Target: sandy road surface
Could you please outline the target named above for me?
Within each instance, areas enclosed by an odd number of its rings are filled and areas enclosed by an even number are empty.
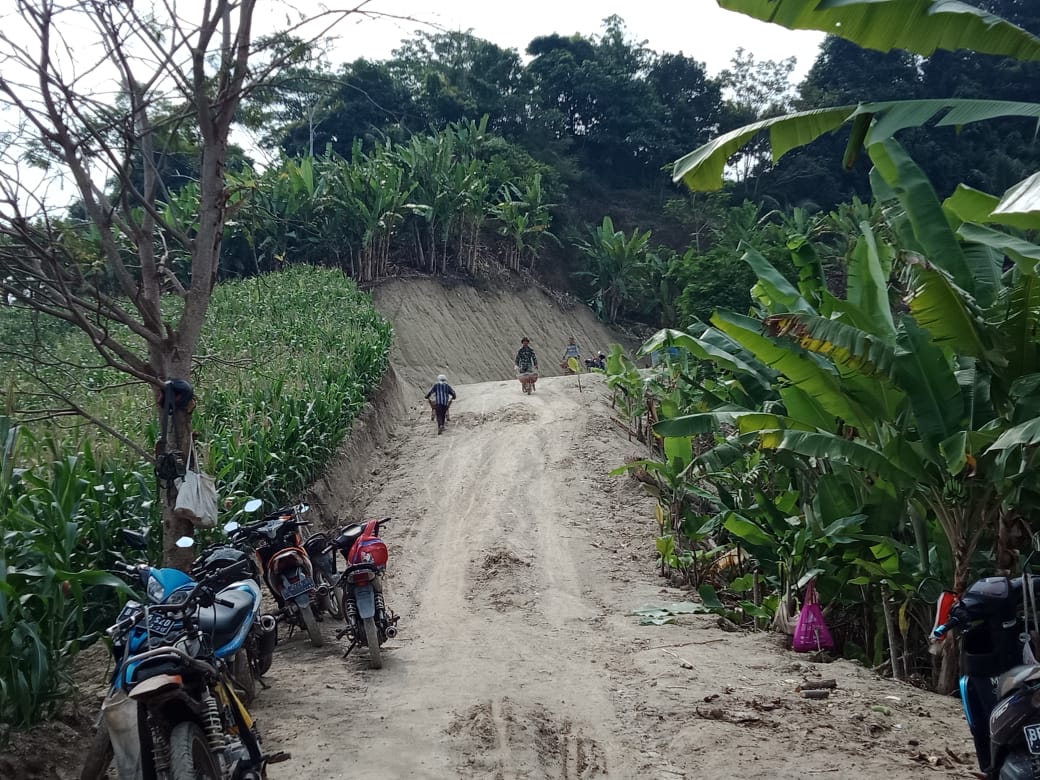
[[[814,667],[764,634],[724,633],[710,616],[685,617],[678,626],[639,626],[632,608],[686,597],[654,576],[651,507],[632,480],[606,474],[638,450],[611,423],[603,384],[586,376],[581,394],[572,376],[542,379],[535,395],[526,398],[515,381],[460,385],[449,428],[441,437],[418,402],[373,463],[367,516],[392,516],[384,532],[391,552],[386,601],[401,616],[399,636],[384,648],[384,669],[368,670],[362,650],[342,659],[332,622],[324,625],[328,646],[313,649],[300,634],[282,642],[255,711],[268,747],[291,751],[293,760],[270,767],[269,778],[491,778],[512,779],[802,777],[876,778],[967,777],[965,729],[954,701],[877,679],[859,667],[842,662]],[[806,701],[795,690],[800,681],[820,674],[838,679],[838,689],[828,701]]]

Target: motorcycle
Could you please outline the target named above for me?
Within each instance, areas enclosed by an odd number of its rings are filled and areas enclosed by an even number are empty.
[[[258,584],[250,579],[234,580],[248,570],[243,560],[228,567],[216,569],[195,581],[182,572],[139,565],[125,568],[127,574],[135,573],[146,587],[147,602],[128,601],[113,625],[104,632],[110,640],[115,666],[109,691],[102,706],[103,734],[108,739],[120,780],[262,780],[267,763],[289,757],[284,754],[264,756],[254,721],[235,690],[238,684],[230,664],[242,649],[259,613],[261,596]],[[104,777],[110,760],[99,766],[89,761],[81,777]],[[185,536],[177,545],[188,547],[194,542]],[[217,591],[220,581],[232,583]]]
[[[370,667],[377,669],[382,667],[381,645],[388,639],[394,638],[398,634],[397,624],[399,617],[385,605],[381,579],[388,561],[388,552],[385,544],[379,536],[379,530],[390,518],[346,525],[325,549],[326,554],[338,550],[346,562],[346,569],[338,576],[333,589],[337,596],[346,626],[335,635],[338,640],[345,636],[351,640],[344,657],[355,647],[363,643],[368,647]]]
[[[279,620],[288,619],[291,626],[305,628],[313,647],[322,647],[323,639],[317,620],[321,609],[331,609],[330,588],[327,582],[315,583],[316,576],[320,579],[299,530],[309,525],[309,521],[298,519],[310,509],[305,503],[281,508],[259,521],[244,526],[232,521],[223,528],[233,542],[248,545],[253,551],[263,578],[279,606],[275,616]],[[258,509],[260,501],[254,500]]]
[[[250,704],[255,695],[257,682],[263,683],[262,678],[270,669],[277,640],[277,622],[274,616],[262,613],[250,628],[243,647],[234,657],[232,664],[232,675],[239,684],[246,704]],[[243,579],[247,578],[260,587],[261,576],[251,550],[247,551],[219,541],[205,548],[192,564],[191,573],[195,580],[209,578],[214,588],[221,589],[233,586],[232,579],[221,572],[235,571],[234,567],[239,564],[244,573]],[[245,587],[239,584],[238,589]]]
[[[987,780],[1040,780],[1040,665],[1034,657],[1029,626],[1036,630],[1036,600],[1040,590],[1040,578],[1024,575],[1019,577],[988,577],[975,582],[951,605],[940,599],[932,641],[938,643],[952,633],[960,638],[961,676],[959,686],[963,709],[972,736],[979,765]]]

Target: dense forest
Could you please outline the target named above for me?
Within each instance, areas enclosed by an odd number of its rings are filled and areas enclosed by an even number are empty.
[[[870,196],[865,157],[845,169],[842,158],[847,137],[837,132],[774,163],[764,139],[731,160],[725,192],[693,197],[670,182],[670,165],[685,153],[727,130],[786,112],[891,99],[978,97],[1024,101],[1040,101],[1040,65],[964,51],[921,56],[897,50],[882,54],[834,36],[826,39],[804,81],[791,84],[792,62],[761,61],[738,48],[728,69],[712,78],[694,53],[658,53],[630,37],[623,20],[613,15],[598,33],[565,37],[555,34],[536,37],[522,54],[462,32],[429,33],[404,41],[389,60],[332,64],[307,47],[298,47],[296,66],[245,102],[240,119],[262,134],[264,146],[282,154],[291,173],[303,159],[322,169],[309,186],[321,190],[323,176],[342,180],[351,161],[364,170],[353,178],[357,216],[305,214],[312,222],[358,223],[350,245],[365,245],[383,213],[392,216],[379,228],[383,263],[340,258],[360,279],[385,271],[387,262],[436,270],[474,270],[478,253],[497,255],[517,269],[521,256],[554,284],[572,288],[595,303],[604,316],[678,325],[705,316],[718,304],[741,309],[753,278],[744,263],[725,261],[740,240],[751,240],[764,250],[780,239],[767,235],[801,208],[809,220]],[[986,192],[1000,192],[1036,168],[1040,154],[1031,119],[979,123],[961,130],[909,130],[900,138],[944,197],[961,182]],[[231,231],[225,272],[243,272],[268,266],[288,248],[259,224],[249,233]],[[284,192],[269,202],[270,220],[289,219],[311,257],[328,254],[328,247],[311,235],[290,194]],[[996,0],[983,6],[1028,30],[1040,32],[1040,9],[1019,0]],[[642,260],[640,273],[625,274],[634,264],[603,257],[634,254]],[[455,132],[469,123],[483,132]],[[372,189],[376,175],[382,185],[377,199]]]

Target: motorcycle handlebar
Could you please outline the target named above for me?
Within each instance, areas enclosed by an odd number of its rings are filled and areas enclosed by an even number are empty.
[[[209,604],[217,603],[226,607],[234,607],[235,603],[217,598],[208,585],[215,580],[237,574],[244,573],[249,569],[249,560],[243,560],[206,574],[196,581],[195,585],[184,601],[176,604],[161,603],[149,605],[134,615],[117,622],[104,631],[110,638],[131,628],[142,620],[147,611],[174,612],[187,613],[194,610],[197,606],[209,606],[203,602],[209,601]]]

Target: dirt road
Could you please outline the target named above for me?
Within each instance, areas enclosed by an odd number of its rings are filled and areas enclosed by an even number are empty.
[[[324,625],[327,647],[313,649],[301,635],[283,641],[255,711],[268,747],[291,751],[293,760],[270,767],[270,780],[338,778],[477,778],[574,780],[578,778],[800,778],[817,774],[840,778],[968,777],[966,731],[955,701],[875,678],[863,668],[844,662],[814,666],[804,657],[783,650],[771,634],[724,633],[710,616],[686,616],[675,626],[641,626],[630,610],[645,604],[674,602],[689,597],[654,575],[652,506],[633,480],[607,473],[639,450],[612,424],[604,385],[586,376],[580,394],[573,376],[540,380],[536,395],[524,397],[515,381],[460,385],[448,430],[438,437],[425,405],[416,404],[372,466],[367,516],[392,516],[384,532],[391,554],[387,588],[388,605],[401,614],[400,635],[385,647],[383,670],[369,670],[361,650],[344,659],[331,622]],[[838,688],[828,701],[806,701],[796,690],[801,681],[822,675],[837,680]]]

